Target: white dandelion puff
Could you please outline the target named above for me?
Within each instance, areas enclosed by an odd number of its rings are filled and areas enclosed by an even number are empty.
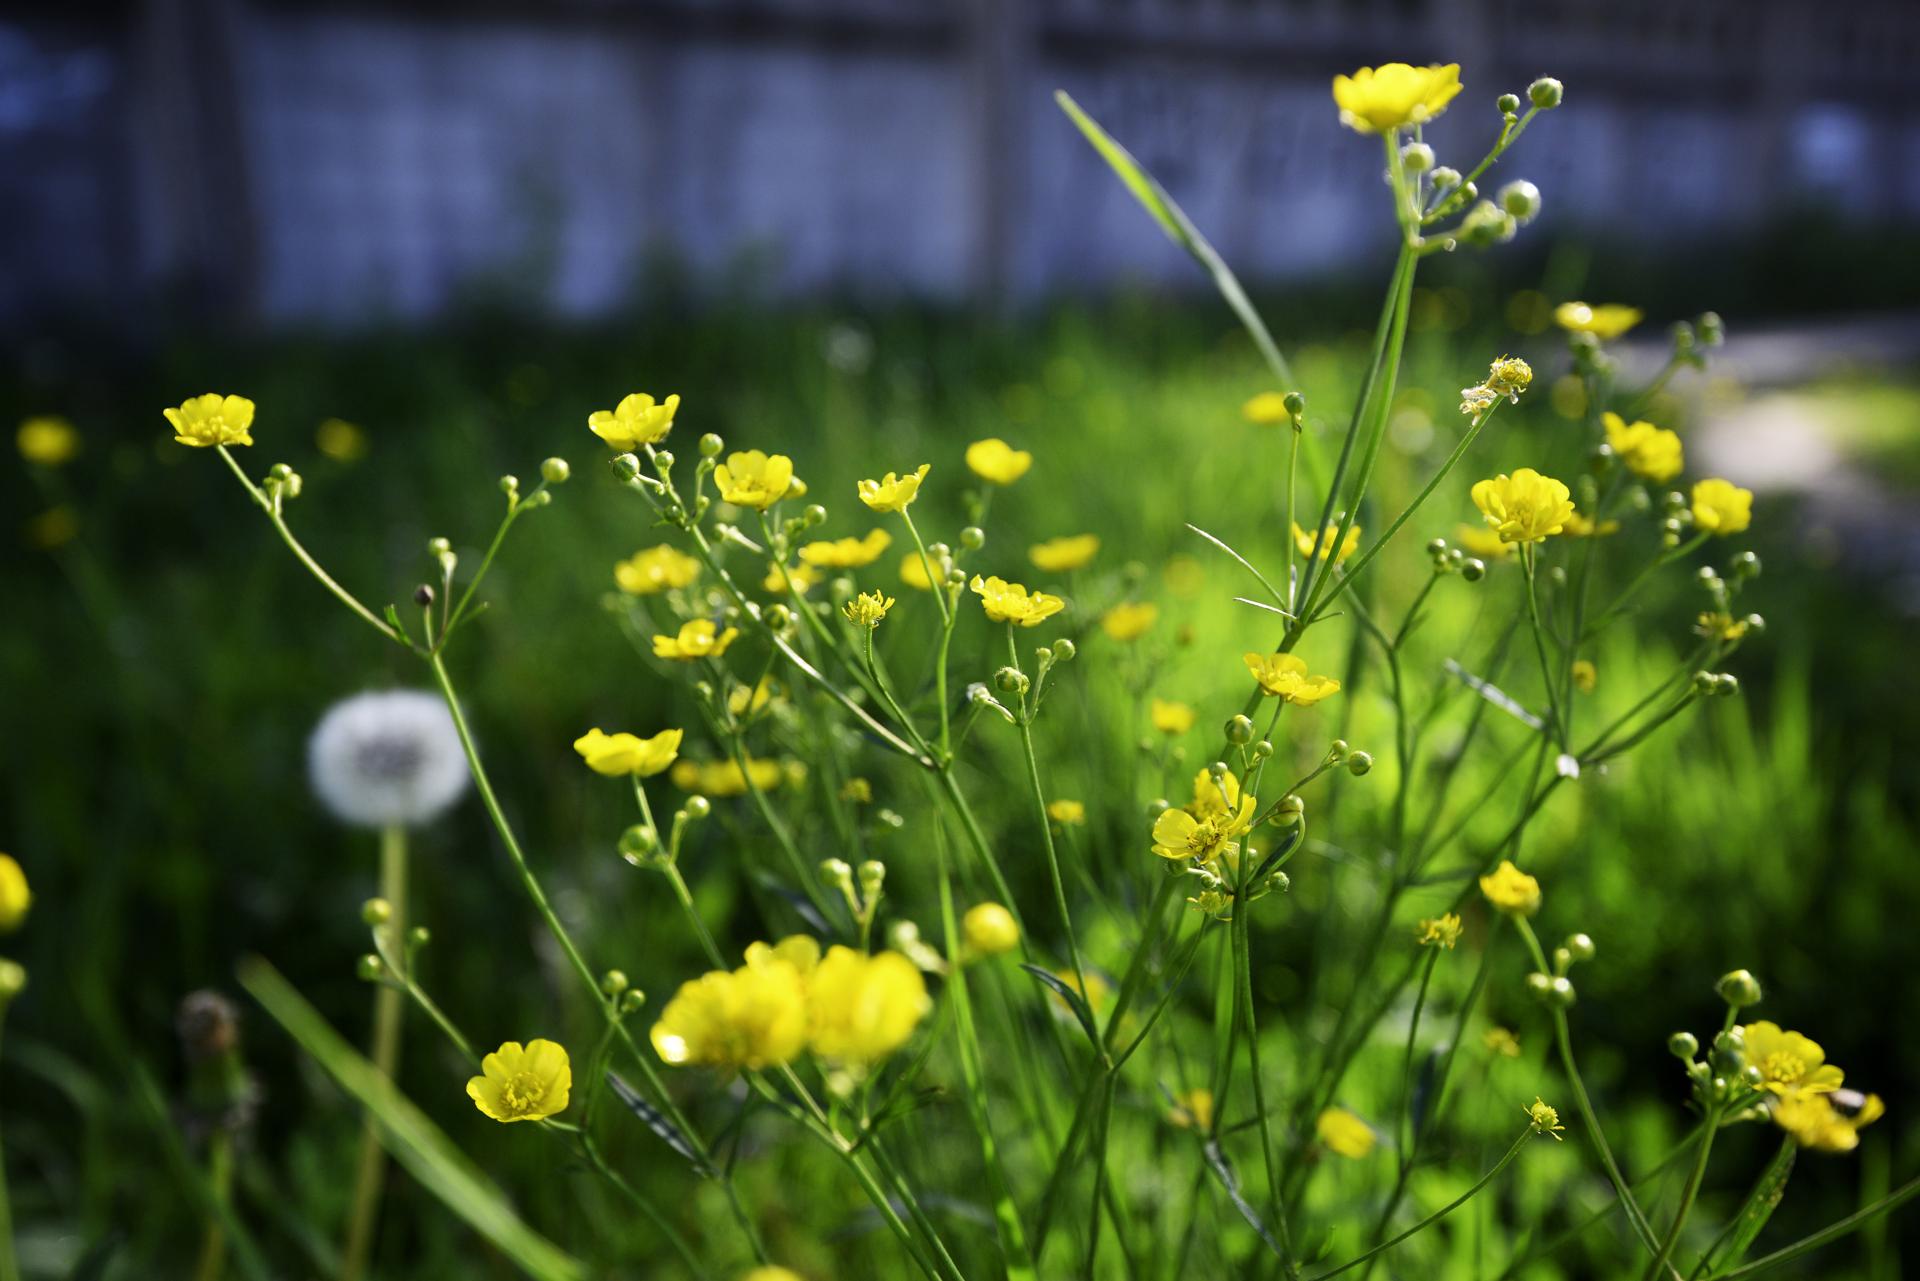
[[[309,770],[312,787],[324,804],[343,822],[370,827],[419,826],[438,816],[458,799],[468,785],[468,765],[452,718],[440,697],[422,691],[395,690],[363,693],[334,704],[322,718],[309,743]]]

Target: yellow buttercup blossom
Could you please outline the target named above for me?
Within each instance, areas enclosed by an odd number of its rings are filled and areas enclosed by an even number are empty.
[[[891,536],[885,529],[875,528],[862,538],[845,537],[838,539],[812,542],[799,547],[798,558],[807,565],[819,569],[847,569],[864,567],[873,563],[885,552],[892,542]]]
[[[645,739],[625,731],[609,735],[595,727],[572,744],[592,771],[607,776],[635,775],[648,778],[665,771],[677,758],[684,731],[677,728],[667,729]]]
[[[32,903],[32,895],[23,867],[10,855],[0,854],[0,932],[11,932],[23,924]]]
[[[807,983],[811,1048],[823,1058],[846,1067],[863,1068],[883,1060],[905,1044],[932,1005],[920,969],[899,952],[887,951],[872,955],[843,946],[830,947]]]
[[[988,438],[970,444],[965,453],[965,461],[970,470],[988,482],[1003,486],[1012,484],[1026,474],[1032,463],[1032,454],[1024,450],[1015,450],[1000,438]]]
[[[1034,626],[1064,609],[1066,603],[1059,597],[1041,592],[1030,592],[1021,584],[1008,582],[996,576],[983,579],[977,575],[971,580],[971,590],[980,596],[985,613],[990,621],[1010,623],[1026,627]]]
[[[1512,554],[1514,548],[1496,532],[1490,528],[1462,523],[1456,527],[1455,539],[1465,551],[1477,557],[1489,560],[1504,559]]]
[[[881,480],[864,479],[858,482],[856,487],[859,500],[872,510],[883,513],[902,511],[914,501],[922,482],[930,469],[930,464],[922,464],[913,472],[901,475],[888,471]]]
[[[784,455],[769,455],[759,450],[729,453],[726,461],[715,468],[714,480],[722,498],[727,502],[764,511],[788,495],[799,483],[794,476],[792,460]]]
[[[209,393],[187,399],[179,408],[168,408],[162,412],[174,429],[176,442],[193,447],[204,447],[253,444],[249,431],[255,412],[255,403],[241,396]]]
[[[1009,909],[996,902],[984,902],[971,907],[962,918],[962,929],[968,949],[977,955],[988,956],[1007,953],[1019,945],[1020,929],[1017,921]]]
[[[1590,333],[1604,342],[1620,337],[1639,323],[1644,315],[1638,308],[1617,304],[1590,305],[1581,301],[1568,301],[1555,308],[1554,317],[1557,324],[1568,331]]]
[[[1509,1029],[1499,1026],[1489,1027],[1483,1034],[1482,1039],[1483,1046],[1491,1053],[1505,1058],[1517,1058],[1521,1053],[1521,1046],[1515,1034]]]
[[[1159,611],[1155,604],[1142,602],[1124,602],[1111,608],[1101,617],[1100,624],[1107,636],[1116,641],[1124,642],[1137,639],[1152,627],[1157,620]]]
[[[1358,1160],[1367,1157],[1376,1145],[1377,1137],[1372,1128],[1354,1112],[1342,1107],[1331,1107],[1321,1112],[1315,1122],[1316,1133],[1322,1145],[1335,1154],[1348,1159]]]
[[[747,769],[744,773],[737,762],[731,759],[715,762],[678,761],[673,767],[670,778],[674,785],[686,791],[717,797],[745,795],[750,781],[755,790],[765,792],[779,787],[786,777],[786,771],[778,761],[749,758]]]
[[[1731,643],[1743,639],[1752,625],[1745,619],[1736,619],[1726,611],[1705,611],[1698,615],[1694,631],[1705,637]]]
[[[709,1066],[729,1071],[780,1066],[797,1057],[807,1046],[809,1015],[804,977],[791,952],[777,953],[769,949],[735,970],[715,970],[682,984],[650,1030],[649,1039],[658,1056],[668,1064]]]
[[[843,611],[847,619],[857,627],[875,628],[895,603],[895,599],[878,592],[865,592],[844,604]]]
[[[775,1265],[763,1265],[751,1269],[741,1277],[740,1281],[806,1281],[801,1275],[787,1268]]]
[[[315,431],[315,445],[321,454],[337,462],[348,463],[356,461],[365,455],[368,449],[366,432],[354,423],[335,417],[321,420]]]
[[[784,566],[777,561],[770,561],[768,570],[762,582],[763,589],[771,594],[785,594],[789,589],[802,595],[823,580],[823,574],[807,564]]]
[[[1193,782],[1193,800],[1186,808],[1189,813],[1200,819],[1223,817],[1239,809],[1241,802],[1241,790],[1238,778],[1228,769],[1216,780],[1209,769],[1204,768],[1196,772]]]
[[[1763,1089],[1781,1096],[1797,1093],[1823,1093],[1838,1089],[1843,1083],[1844,1075],[1841,1069],[1825,1061],[1824,1051],[1819,1044],[1797,1032],[1783,1029],[1774,1022],[1764,1020],[1742,1026],[1747,1062],[1761,1069]]]
[[[1340,540],[1338,522],[1328,523],[1319,539],[1319,559],[1323,561],[1334,552],[1335,542],[1339,542],[1335,563],[1340,564],[1353,555],[1360,545],[1362,530],[1358,524],[1350,527],[1345,538]],[[1313,558],[1316,538],[1312,531],[1302,528],[1296,521],[1291,528],[1294,544],[1303,557]]]
[[[1053,822],[1063,825],[1079,825],[1085,823],[1085,807],[1082,801],[1062,798],[1051,802],[1046,807],[1047,814]]]
[[[1621,527],[1619,520],[1606,520],[1596,523],[1593,519],[1576,510],[1567,516],[1562,532],[1565,536],[1577,538],[1607,536],[1617,533]]]
[[[1458,63],[1420,67],[1397,62],[1376,67],[1362,67],[1350,76],[1335,76],[1332,93],[1344,125],[1363,134],[1382,133],[1406,126],[1424,123],[1440,115],[1461,89]]]
[[[1420,946],[1433,946],[1451,950],[1457,945],[1462,933],[1462,919],[1455,913],[1446,913],[1439,917],[1420,920],[1417,928],[1416,941]]]
[[[1049,573],[1067,572],[1081,568],[1090,563],[1099,550],[1100,538],[1093,534],[1082,534],[1051,539],[1029,548],[1029,558],[1036,568]]]
[[[545,1119],[567,1108],[572,1080],[569,1056],[563,1047],[550,1040],[536,1039],[524,1045],[510,1041],[484,1057],[481,1064],[482,1074],[469,1079],[465,1090],[481,1112],[494,1120],[507,1123]]]
[[[649,393],[635,393],[625,396],[612,411],[600,410],[589,415],[589,430],[619,452],[629,452],[660,441],[669,434],[681,397],[675,393],[657,403]]]
[[[774,685],[771,676],[764,676],[751,688],[739,684],[728,694],[728,709],[735,717],[757,713],[770,702],[774,694]]]
[[[1495,908],[1505,914],[1517,916],[1533,916],[1538,910],[1543,898],[1537,878],[1520,871],[1510,860],[1503,860],[1494,873],[1479,877],[1479,885],[1483,894]]]
[[[1182,735],[1190,731],[1195,723],[1196,713],[1194,708],[1182,702],[1165,700],[1156,697],[1151,700],[1149,708],[1150,721],[1156,731],[1169,735]]]
[[[38,416],[25,419],[20,423],[16,436],[16,444],[20,454],[27,462],[45,466],[61,466],[79,455],[80,435],[68,420],[54,416]]]
[[[698,619],[685,622],[673,638],[660,633],[652,638],[655,657],[672,660],[690,662],[703,658],[717,658],[724,654],[738,634],[738,628],[728,627],[721,632],[711,620]]]
[[[1536,543],[1562,531],[1574,508],[1568,487],[1561,482],[1529,468],[1519,468],[1511,476],[1504,474],[1477,482],[1471,488],[1472,500],[1482,513],[1487,523],[1506,543]]]
[[[1571,666],[1570,673],[1573,686],[1582,693],[1590,693],[1596,688],[1598,676],[1596,665],[1589,659],[1576,659]]]
[[[685,554],[666,543],[636,552],[625,560],[617,562],[614,568],[615,581],[621,591],[634,595],[650,595],[688,586],[697,580],[701,572],[701,564],[695,557]]]
[[[1287,409],[1287,394],[1277,391],[1265,391],[1257,394],[1245,401],[1241,408],[1243,418],[1250,423],[1266,426],[1276,426],[1290,423],[1293,417]]]
[[[1848,1152],[1858,1146],[1858,1130],[1880,1118],[1885,1112],[1884,1102],[1876,1095],[1845,1091],[1823,1093],[1799,1092],[1778,1099],[1771,1110],[1772,1120],[1802,1146],[1828,1152]],[[1843,1099],[1852,1106],[1846,1110],[1838,1103]]]
[[[1193,859],[1205,864],[1236,855],[1239,849],[1237,838],[1251,828],[1257,801],[1253,796],[1243,796],[1234,811],[1201,818],[1183,809],[1170,808],[1159,815],[1152,828],[1152,849],[1156,855],[1171,860]]]
[[[1214,1097],[1210,1089],[1199,1087],[1176,1094],[1168,1116],[1171,1123],[1179,1128],[1207,1132],[1212,1130],[1214,1111]]]
[[[901,561],[900,578],[904,584],[917,590],[932,591],[932,583],[928,576],[929,560],[922,557],[918,550],[907,552]]]
[[[1560,1142],[1564,1127],[1560,1124],[1557,1110],[1537,1096],[1535,1102],[1523,1109],[1528,1117],[1534,1133],[1547,1135]]]
[[[867,778],[857,776],[848,779],[841,787],[839,795],[842,800],[855,804],[870,804],[873,799],[873,790],[871,782]]]
[[[1264,654],[1249,652],[1242,657],[1264,694],[1281,698],[1285,702],[1308,707],[1339,691],[1342,683],[1334,678],[1309,674],[1305,661],[1295,655],[1284,653]]]
[[[1615,455],[1635,474],[1656,482],[1664,482],[1679,474],[1684,466],[1684,446],[1676,433],[1642,420],[1627,423],[1618,413],[1607,411],[1602,416],[1606,442]]]
[[[1753,493],[1722,478],[1710,478],[1699,481],[1692,487],[1691,508],[1696,527],[1702,531],[1722,536],[1732,535],[1746,530],[1750,524]]]

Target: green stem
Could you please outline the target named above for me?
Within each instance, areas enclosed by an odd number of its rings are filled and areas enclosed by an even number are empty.
[[[386,1171],[386,1157],[375,1122],[370,1114],[363,1123],[348,1229],[339,1275],[341,1281],[360,1281],[371,1256]],[[382,829],[380,845],[380,891],[391,912],[386,922],[377,928],[382,936],[382,954],[397,958],[405,957],[408,901],[408,843],[405,828],[395,824]],[[399,988],[384,983],[376,990],[371,1053],[371,1061],[381,1076],[392,1082],[396,1079],[400,1055],[405,993]]]
[[[1920,1193],[1920,1178],[1916,1178],[1870,1205],[1780,1250],[1747,1264],[1719,1274],[1715,1281],[1731,1281],[1756,1275],[1789,1262],[1844,1237],[1903,1204]]]
[[[221,1204],[230,1206],[233,1171],[232,1135],[223,1128],[215,1131],[209,1140],[207,1180],[212,1194]],[[214,1217],[207,1223],[195,1272],[195,1281],[218,1281],[224,1271],[226,1255],[226,1236],[220,1220]],[[11,1281],[17,1277],[12,1261],[11,1239],[9,1234],[6,1266],[0,1273]]]
[[[1719,1120],[1719,1109],[1710,1107],[1706,1116],[1706,1131],[1668,1231],[1645,1274],[1645,1281],[1658,1281],[1662,1268],[1672,1254],[1693,1207],[1706,1172]]]

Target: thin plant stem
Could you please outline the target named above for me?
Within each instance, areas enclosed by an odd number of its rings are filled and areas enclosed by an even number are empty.
[[[1718,1107],[1709,1107],[1706,1118],[1706,1131],[1668,1231],[1645,1274],[1646,1281],[1657,1281],[1665,1264],[1672,1254],[1692,1210],[1707,1169],[1720,1116]]]
[[[209,1137],[207,1159],[207,1181],[212,1195],[221,1203],[230,1206],[233,1174],[233,1144],[231,1132],[221,1127]],[[219,1218],[210,1218],[206,1226],[194,1275],[196,1281],[218,1281],[224,1273],[227,1249],[226,1234]],[[10,1235],[7,1243],[8,1271],[11,1272],[11,1240]]]
[[[340,1281],[360,1281],[371,1257],[386,1172],[386,1156],[375,1122],[370,1114],[363,1123],[348,1230],[339,1273]],[[380,889],[389,913],[386,922],[375,927],[382,935],[382,956],[404,957],[408,914],[408,840],[405,828],[395,823],[383,828],[380,839]],[[380,984],[375,993],[371,1061],[382,1077],[395,1082],[400,1058],[405,991],[389,984]]]

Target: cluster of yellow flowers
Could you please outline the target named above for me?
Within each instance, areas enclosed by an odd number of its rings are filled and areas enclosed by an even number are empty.
[[[1858,1131],[1884,1115],[1884,1102],[1876,1095],[1843,1091],[1844,1073],[1838,1066],[1828,1063],[1822,1046],[1800,1033],[1783,1029],[1773,1021],[1761,1020],[1740,1027],[1746,1063],[1759,1070],[1760,1086],[1770,1097],[1768,1109],[1773,1122],[1803,1146],[1831,1152],[1849,1152],[1858,1145]]]

